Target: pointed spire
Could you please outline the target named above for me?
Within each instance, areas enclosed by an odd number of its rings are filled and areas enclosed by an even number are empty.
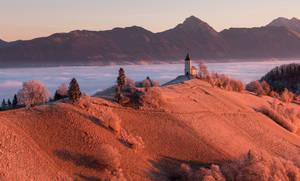
[[[185,59],[187,61],[191,60],[190,59],[189,54],[188,52],[187,55]]]

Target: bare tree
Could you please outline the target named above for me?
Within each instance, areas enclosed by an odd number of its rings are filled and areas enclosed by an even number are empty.
[[[145,89],[145,91],[149,91],[147,90],[151,87],[151,83],[149,79],[145,79],[143,82],[143,86]]]
[[[18,91],[17,96],[18,100],[18,104],[21,105],[26,104],[24,105],[28,108],[33,106],[36,105],[42,104],[49,101],[50,92],[48,91],[46,86],[44,86],[37,80],[38,81],[32,80],[28,80],[30,81],[23,82],[23,87],[22,89]]]
[[[125,82],[125,87],[135,87],[135,85],[134,80],[128,77],[126,77]]]
[[[68,97],[68,88],[66,83],[64,81],[58,88],[55,93],[54,100],[57,100]]]
[[[204,61],[202,59],[199,63],[199,73],[198,74],[199,78],[204,79],[209,75],[209,73],[206,65]]]
[[[68,96],[68,88],[66,83],[65,82],[61,83],[62,84],[58,87],[57,91],[59,95],[60,94],[62,96]]]
[[[160,86],[160,82],[158,80],[154,80],[153,82],[152,80],[153,87],[159,87]]]

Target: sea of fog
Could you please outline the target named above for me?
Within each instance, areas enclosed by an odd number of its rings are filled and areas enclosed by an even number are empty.
[[[115,84],[116,79],[120,66],[79,66],[77,67],[62,67],[40,68],[10,68],[0,69],[0,99],[12,99],[13,95],[22,87],[22,82],[28,80],[39,80],[42,84],[47,86],[51,93],[53,95],[58,86],[63,82],[69,83],[70,79],[74,76],[78,81],[82,92],[92,95],[97,91],[107,88]],[[300,63],[300,60],[295,60],[293,61],[274,61],[252,62],[215,63],[208,63],[207,65],[210,72],[224,73],[234,78],[239,79],[246,83],[258,79],[270,70],[275,67],[282,64],[292,63],[293,62]],[[144,80],[148,76],[154,80],[159,80],[161,84],[165,83],[175,78],[179,75],[182,75],[184,71],[184,64],[162,64],[158,65],[126,65],[122,66],[125,70],[126,75],[136,81]]]

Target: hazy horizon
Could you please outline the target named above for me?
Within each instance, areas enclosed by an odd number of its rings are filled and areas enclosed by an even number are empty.
[[[293,0],[281,1],[278,0],[274,1],[268,0],[260,1],[256,0],[249,2],[242,2],[235,0],[221,2],[214,0],[208,2],[193,0],[183,2],[178,0],[172,1],[168,0],[162,1],[155,0],[150,2],[133,0],[129,2],[119,1],[110,2],[91,0],[76,2],[68,0],[60,1],[56,0],[48,1],[29,0],[21,2],[14,0],[5,0],[1,3],[0,12],[0,16],[4,18],[0,22],[1,29],[0,34],[0,39],[6,41],[23,40],[27,40],[39,37],[48,36],[54,33],[61,32],[68,32],[74,30],[93,30],[97,31],[104,30],[108,30],[116,27],[141,26],[153,32],[160,32],[171,28],[182,22],[186,18],[193,15],[208,23],[218,31],[232,27],[251,27],[264,26],[276,18],[281,17],[291,18],[293,17],[300,18],[300,13],[297,7],[300,7],[300,1]]]

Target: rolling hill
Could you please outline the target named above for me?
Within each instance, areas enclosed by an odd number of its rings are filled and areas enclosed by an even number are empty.
[[[247,154],[249,149],[254,150],[264,151],[273,156],[293,155],[297,156],[299,152],[300,139],[297,133],[291,133],[261,113],[255,111],[264,105],[269,107],[274,98],[267,97],[259,97],[246,93],[239,93],[222,90],[218,88],[212,88],[208,83],[195,79],[179,84],[150,89],[150,93],[156,93],[155,100],[159,99],[160,104],[153,106],[145,106],[140,109],[135,109],[128,107],[123,107],[116,103],[98,97],[84,98],[78,106],[63,102],[57,102],[28,109],[22,109],[0,112],[1,123],[0,128],[1,135],[0,140],[0,180],[75,180],[82,181],[91,180],[95,181],[102,180],[107,176],[115,173],[102,168],[98,160],[101,154],[99,149],[102,144],[109,144],[118,150],[121,155],[120,166],[126,180],[173,180],[170,176],[182,164],[189,164],[196,168],[207,167],[212,164],[221,165],[236,159],[243,154]],[[107,128],[104,123],[112,118],[121,120],[121,132],[126,132],[131,135],[140,136],[144,143],[144,147],[136,150],[127,145],[120,135]],[[281,103],[290,108],[299,109],[299,105]],[[260,165],[257,169],[266,170],[267,165]]]

